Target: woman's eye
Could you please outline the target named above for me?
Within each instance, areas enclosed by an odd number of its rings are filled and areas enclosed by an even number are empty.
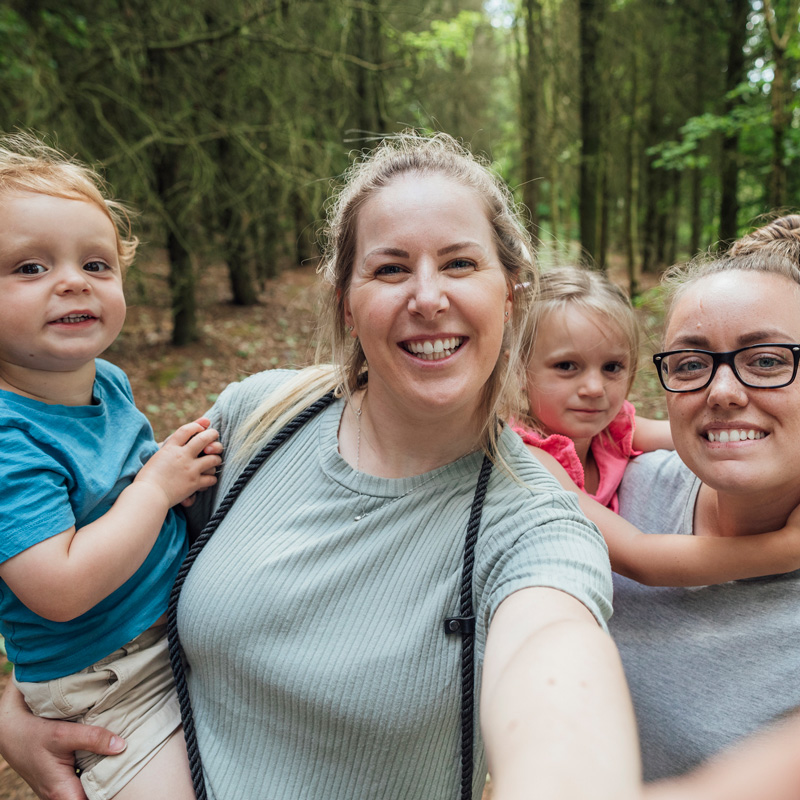
[[[756,360],[754,366],[762,368],[772,368],[778,366],[783,365],[785,362],[775,357],[769,356],[761,356]]]
[[[674,365],[672,371],[673,374],[686,373],[691,373],[704,370],[709,368],[709,365],[704,361],[697,359],[687,359]]]
[[[15,273],[27,275],[38,275],[47,272],[47,268],[41,264],[33,263],[27,263],[29,264],[24,264],[15,270]]]
[[[390,264],[388,265],[384,265],[377,268],[374,273],[376,277],[393,277],[404,273],[405,271],[401,266]]]
[[[751,368],[760,369],[773,369],[782,367],[790,363],[782,354],[773,352],[766,351],[753,353],[747,366]]]
[[[459,258],[452,261],[447,264],[447,269],[458,271],[474,270],[476,266],[473,260]]]
[[[89,272],[101,272],[106,271],[112,268],[106,263],[102,261],[91,261],[84,264],[83,269]]]

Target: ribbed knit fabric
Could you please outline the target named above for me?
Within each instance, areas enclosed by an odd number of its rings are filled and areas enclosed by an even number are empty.
[[[476,452],[438,470],[408,479],[383,479],[355,472],[337,453],[337,431],[344,403],[338,401],[302,429],[259,470],[209,542],[187,579],[179,606],[179,631],[191,668],[189,683],[210,798],[217,800],[392,800],[451,800],[459,795],[460,638],[443,634],[443,618],[457,614],[464,532],[483,454]],[[519,485],[495,467],[490,480],[476,552],[474,589],[477,614],[476,675],[478,689],[487,627],[497,607],[510,593],[528,586],[551,586],[570,593],[587,606],[603,626],[610,613],[610,569],[603,539],[578,510],[577,504],[528,453],[519,438],[506,429],[500,441],[505,456],[528,486]],[[289,373],[261,373],[225,391],[210,416],[226,444],[254,406]],[[476,725],[474,796],[479,798],[486,769],[479,729]],[[212,497],[192,512],[197,525],[208,515]],[[223,476],[216,495],[220,498],[236,476],[233,468]],[[226,463],[235,460],[229,448]]]

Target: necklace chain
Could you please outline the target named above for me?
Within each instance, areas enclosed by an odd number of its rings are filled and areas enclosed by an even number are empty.
[[[398,496],[390,498],[369,511],[365,510],[365,499],[359,487],[358,489],[359,501],[361,512],[354,517],[354,521],[358,522],[370,514],[383,508],[407,496],[427,483],[435,477],[436,471],[421,482],[417,483]],[[360,467],[361,420],[364,401],[366,397],[366,392],[360,406],[355,411],[357,422],[357,442],[356,465],[356,472],[361,474]]]

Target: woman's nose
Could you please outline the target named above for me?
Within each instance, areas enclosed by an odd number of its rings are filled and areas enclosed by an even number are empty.
[[[709,406],[734,407],[746,405],[749,399],[747,389],[738,379],[729,365],[721,364],[718,368],[707,390],[707,402]]]
[[[429,320],[449,307],[449,301],[446,290],[445,279],[438,271],[420,270],[415,277],[410,286],[411,292],[409,299],[409,311]]]

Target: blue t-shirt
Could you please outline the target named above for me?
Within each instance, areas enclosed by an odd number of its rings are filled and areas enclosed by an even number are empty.
[[[0,389],[0,562],[74,526],[78,529],[106,514],[119,494],[157,449],[149,422],[135,407],[130,386],[124,371],[98,358],[92,405],[81,406],[50,405]],[[0,579],[0,629],[19,681],[45,681],[76,672],[113,652],[153,624],[166,609],[170,589],[186,551],[185,520],[174,508],[168,515],[157,540],[144,563],[129,580],[88,612],[68,622],[52,622],[31,612]]]

